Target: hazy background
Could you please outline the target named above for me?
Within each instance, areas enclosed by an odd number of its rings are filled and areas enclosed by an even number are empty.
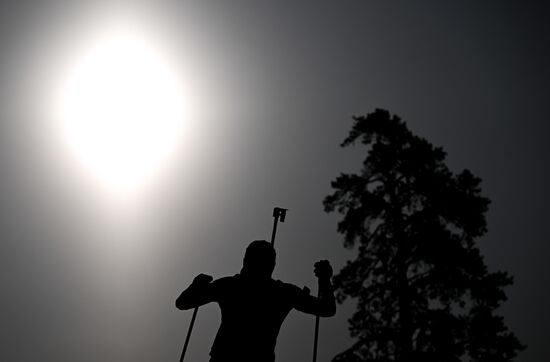
[[[489,233],[479,244],[491,270],[503,269],[515,276],[515,284],[507,290],[509,299],[501,311],[508,325],[528,348],[517,360],[523,362],[548,360],[547,336],[550,323],[548,204],[549,154],[550,10],[547,2],[491,1],[444,2],[318,1],[3,1],[0,6],[0,283],[0,361],[166,361],[178,359],[192,312],[177,312],[173,301],[200,271],[218,277],[239,272],[244,249],[250,240],[270,237],[273,206],[291,209],[278,231],[276,278],[315,289],[314,261],[329,258],[337,271],[355,253],[344,249],[336,229],[337,216],[324,214],[321,203],[338,172],[358,170],[364,150],[343,150],[338,147],[351,126],[351,116],[364,114],[379,106],[403,117],[415,132],[447,150],[449,165],[455,172],[467,167],[483,180],[483,191],[493,201],[488,215]],[[124,212],[113,212],[108,198],[83,179],[56,150],[43,110],[52,80],[70,47],[83,45],[80,36],[112,14],[127,14],[153,32],[191,93],[193,109],[186,143],[159,180]],[[311,358],[314,318],[291,312],[281,331],[277,350],[278,361],[303,361]],[[347,303],[334,318],[321,322],[319,361],[327,361],[351,344],[346,325],[354,304]],[[201,307],[188,354],[188,361],[205,361],[219,322],[218,306]]]

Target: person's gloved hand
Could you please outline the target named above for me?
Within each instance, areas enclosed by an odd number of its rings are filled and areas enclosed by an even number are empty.
[[[314,270],[315,276],[321,280],[330,280],[333,274],[333,271],[331,266],[328,260],[323,260],[316,262],[314,265]]]

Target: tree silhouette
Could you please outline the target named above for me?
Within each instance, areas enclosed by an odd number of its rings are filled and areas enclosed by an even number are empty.
[[[348,262],[334,279],[339,303],[349,297],[357,300],[357,309],[350,321],[350,333],[357,341],[348,349],[335,357],[333,361],[438,361],[511,361],[524,347],[495,312],[506,297],[503,289],[514,281],[506,272],[489,272],[475,243],[487,231],[485,215],[490,201],[481,195],[480,180],[467,170],[454,175],[444,163],[446,154],[441,147],[435,147],[426,140],[413,134],[400,118],[384,110],[378,109],[366,116],[354,117],[354,125],[341,147],[352,145],[358,140],[367,147],[367,155],[359,174],[342,174],[331,184],[335,192],[324,199],[325,211],[344,214],[337,228],[344,237],[344,247],[358,249],[357,259]]]

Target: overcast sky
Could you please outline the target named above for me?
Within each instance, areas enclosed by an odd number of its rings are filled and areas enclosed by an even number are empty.
[[[548,361],[547,333],[550,322],[548,201],[550,72],[550,7],[543,2],[511,1],[460,2],[304,1],[120,1],[39,1],[3,1],[0,6],[0,273],[2,296],[0,303],[0,361],[166,361],[178,359],[192,312],[176,311],[173,300],[200,272],[219,277],[239,272],[245,247],[251,240],[270,237],[273,206],[290,208],[286,222],[278,226],[276,278],[315,290],[314,261],[329,258],[337,271],[355,253],[344,249],[336,229],[337,215],[324,214],[321,200],[331,192],[330,183],[340,172],[358,170],[365,150],[338,148],[351,126],[351,118],[383,107],[402,117],[413,131],[448,151],[448,164],[456,173],[466,167],[483,179],[483,191],[492,201],[488,216],[489,234],[478,242],[491,271],[506,270],[516,278],[501,312],[508,326],[528,348],[517,360],[523,362]],[[122,191],[96,186],[60,150],[46,109],[57,80],[76,52],[86,52],[89,40],[105,26],[129,21],[175,66],[174,76],[185,86],[189,111],[182,144],[159,176],[132,201],[112,197]],[[303,361],[311,358],[314,318],[291,312],[281,331],[276,352],[279,361]],[[319,361],[328,361],[351,344],[346,325],[354,304],[342,305],[335,318],[321,321]],[[205,362],[221,316],[215,304],[200,309],[187,360]]]

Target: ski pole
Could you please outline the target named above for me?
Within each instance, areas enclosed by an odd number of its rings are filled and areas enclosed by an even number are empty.
[[[191,334],[199,307],[195,307],[194,310],[190,324],[186,338],[183,348],[180,358],[180,362],[183,362],[186,352],[189,342]]]
[[[320,318],[319,314],[316,314],[315,325],[314,338],[313,357],[313,362],[316,362],[317,357],[318,341],[319,328]],[[318,279],[318,290],[317,297],[319,300],[320,296],[320,282]]]
[[[281,222],[284,222],[286,214],[287,209],[280,208],[276,206],[273,210],[274,223],[273,226],[271,241],[272,246],[274,247],[276,232],[279,218]]]

